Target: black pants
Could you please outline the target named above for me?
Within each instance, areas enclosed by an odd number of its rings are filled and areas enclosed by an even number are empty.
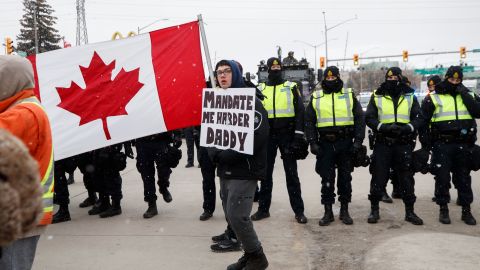
[[[448,204],[449,195],[450,181],[453,175],[454,183],[458,191],[459,201],[462,206],[470,205],[473,201],[473,195],[471,185],[471,181],[470,170],[468,166],[469,161],[468,160],[467,151],[471,145],[464,143],[449,143],[437,142],[433,144],[432,155],[432,163],[433,165],[432,172],[435,176],[435,191],[436,203],[439,205]]]
[[[194,152],[195,152],[194,148],[196,147],[197,151],[197,162],[201,163],[200,162],[200,158],[199,149],[200,140],[199,135],[195,132],[193,127],[189,127],[184,129],[184,133],[187,147],[187,163],[190,164],[194,164]]]
[[[323,204],[334,204],[336,194],[334,193],[335,189],[335,175],[336,177],[335,169],[338,168],[337,186],[337,190],[339,197],[339,201],[343,203],[347,203],[351,202],[352,187],[351,184],[352,178],[351,173],[353,169],[352,157],[353,153],[353,146],[352,139],[344,139],[334,142],[320,141],[320,145],[322,152],[322,156],[317,156],[316,167],[315,166],[316,172],[322,177],[321,202]]]
[[[145,141],[139,142],[138,140],[136,144],[137,154],[137,161],[136,166],[142,177],[144,188],[144,202],[152,202],[157,200],[155,181],[155,164],[157,169],[159,190],[161,194],[169,187],[170,183],[169,181],[172,171],[168,165],[166,154],[168,150],[167,146],[168,142],[151,140],[153,141]]]
[[[80,155],[75,159],[77,159],[78,167],[80,171],[83,175],[83,182],[86,189],[88,193],[88,196],[91,198],[95,197],[95,193],[98,192],[98,185],[97,185],[95,180],[94,179],[94,170],[95,168],[93,162],[93,154],[92,152],[88,152]]]
[[[242,245],[245,252],[255,252],[261,248],[261,244],[254,229],[253,224],[250,218],[255,190],[257,185],[256,181],[248,180],[244,180],[220,179],[220,190],[222,203],[227,221],[229,226],[233,231]]]
[[[96,166],[94,176],[96,182],[98,182],[98,187],[100,198],[104,198],[109,197],[114,201],[119,201],[123,198],[122,189],[121,191],[122,185],[122,179],[118,170],[114,170],[110,167]]]
[[[296,215],[303,214],[304,210],[304,204],[301,195],[301,187],[297,170],[297,161],[289,156],[283,156],[286,148],[293,139],[293,132],[279,132],[271,131],[268,142],[267,161],[267,172],[266,179],[261,182],[261,186],[259,194],[259,206],[258,210],[261,211],[268,212],[271,204],[272,191],[273,187],[273,172],[277,150],[280,149],[282,156],[284,171],[285,171],[287,188],[292,209]]]
[[[69,193],[66,175],[65,176],[66,171],[65,160],[58,160],[60,161],[55,161],[54,165],[55,187],[54,191],[55,198],[55,202],[59,205],[68,205],[70,201],[69,198]]]
[[[388,181],[390,174],[390,167],[397,173],[399,189],[402,195],[402,199],[406,205],[411,205],[415,203],[416,199],[414,192],[414,173],[411,168],[412,156],[412,148],[410,144],[398,144],[388,145],[384,143],[376,143],[373,152],[372,162],[370,166],[370,172],[372,175],[370,186],[370,193],[369,198],[372,202],[376,202],[380,201],[387,181]]]
[[[209,158],[207,149],[203,147],[200,147],[199,150],[200,161],[202,177],[203,201],[203,207],[204,211],[212,213],[215,211],[216,198],[215,171],[216,167]]]

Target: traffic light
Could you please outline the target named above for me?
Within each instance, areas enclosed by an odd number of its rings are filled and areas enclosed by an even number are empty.
[[[403,58],[403,62],[408,62],[408,51],[406,50],[405,49],[402,53]]]
[[[325,66],[325,57],[320,57],[320,68],[324,68]]]
[[[357,66],[359,63],[359,58],[358,54],[354,54],[353,57],[353,61],[355,66]]]
[[[6,54],[8,55],[12,54],[14,50],[13,46],[13,42],[10,37],[6,37],[5,40]]]
[[[466,47],[462,47],[464,46],[460,47],[460,57],[462,58],[466,58]]]

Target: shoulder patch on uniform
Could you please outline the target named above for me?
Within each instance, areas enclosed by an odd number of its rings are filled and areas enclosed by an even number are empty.
[[[254,116],[254,130],[256,130],[261,126],[263,119],[262,114],[258,111],[256,109]]]

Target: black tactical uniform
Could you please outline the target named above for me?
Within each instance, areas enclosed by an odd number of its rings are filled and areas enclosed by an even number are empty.
[[[370,167],[370,171],[372,175],[369,199],[371,202],[371,213],[368,219],[368,223],[376,223],[380,217],[379,214],[379,202],[382,197],[386,183],[389,178],[391,167],[396,172],[400,189],[406,212],[405,220],[417,225],[423,224],[423,222],[414,212],[414,205],[416,198],[414,191],[414,172],[412,168],[412,154],[413,150],[412,143],[416,136],[416,132],[422,123],[420,116],[420,107],[412,89],[401,82],[402,75],[400,68],[394,67],[388,70],[386,76],[386,81],[373,93],[367,108],[365,120],[368,127],[374,131],[376,138],[376,142],[373,150],[372,161]]]
[[[269,136],[267,156],[267,175],[265,181],[262,181],[259,196],[259,204],[258,211],[251,216],[252,220],[259,220],[270,216],[269,211],[271,203],[272,190],[273,186],[273,171],[278,148],[281,152],[286,178],[286,182],[291,206],[294,212],[297,222],[302,223],[306,223],[307,219],[304,214],[304,205],[301,193],[301,185],[298,177],[297,162],[293,156],[284,154],[303,142],[304,140],[304,108],[301,96],[295,83],[288,82],[283,79],[281,70],[271,70],[272,65],[281,65],[279,58],[270,58],[267,62],[269,73],[267,83],[258,86],[264,96],[263,104],[268,113],[268,117],[270,129]]]
[[[425,120],[430,126],[430,140],[421,135],[422,148],[432,151],[432,166],[431,171],[435,176],[435,192],[436,202],[440,207],[439,222],[446,224],[451,223],[447,204],[450,200],[449,191],[451,178],[455,179],[455,183],[458,190],[458,200],[462,208],[462,219],[466,224],[475,225],[477,220],[471,215],[470,205],[473,201],[473,195],[471,185],[471,162],[479,159],[480,157],[471,155],[471,150],[475,147],[476,135],[477,131],[475,118],[480,118],[480,98],[461,84],[463,77],[462,69],[458,66],[451,66],[446,73],[445,80],[435,86],[435,91],[426,97],[422,103],[422,110]]]
[[[314,92],[305,112],[305,130],[307,140],[311,146],[312,153],[317,155],[316,172],[322,177],[321,202],[325,208],[325,214],[318,224],[324,227],[334,220],[332,209],[332,205],[335,201],[335,171],[338,167],[337,188],[341,205],[340,218],[345,224],[354,224],[348,212],[348,205],[351,201],[352,188],[351,184],[353,167],[353,158],[362,147],[365,130],[365,125],[362,108],[351,89],[343,89],[343,82],[339,76],[339,71],[337,67],[332,66],[325,69],[322,84],[322,89]]]
[[[122,186],[122,179],[120,173],[121,170],[125,169],[126,165],[126,155],[121,152],[122,148],[122,144],[117,144],[98,149],[93,151],[93,158],[92,156],[94,170],[93,173],[93,177],[99,193],[99,204],[95,205],[88,213],[91,215],[99,214],[101,218],[111,217],[122,213],[120,202],[123,197],[121,188]]]
[[[200,139],[198,131],[199,130],[194,127],[188,127],[183,130],[185,138],[187,149],[187,163],[185,167],[187,168],[195,166],[194,165],[194,159],[195,147],[197,151],[197,162],[201,163],[200,162],[200,158],[199,147]]]
[[[85,187],[87,191],[88,197],[81,203],[79,205],[80,208],[84,208],[92,206],[96,203],[98,199],[97,195],[98,189],[98,185],[95,183],[94,176],[93,152],[91,151],[78,155],[76,159],[78,167],[80,171],[83,175],[83,182]]]
[[[142,177],[144,188],[144,201],[148,203],[149,207],[142,217],[146,218],[150,218],[158,214],[156,202],[157,198],[156,194],[155,177],[155,164],[157,169],[159,190],[163,197],[164,201],[168,203],[172,201],[172,197],[169,191],[168,191],[170,175],[172,171],[169,165],[168,158],[169,144],[174,143],[175,147],[179,148],[182,144],[180,136],[178,132],[166,132],[157,134],[140,138],[135,140],[135,146],[137,150],[137,161],[136,166]]]
[[[55,160],[54,166],[55,186],[54,199],[55,203],[59,205],[59,210],[53,216],[52,223],[58,223],[67,221],[71,220],[68,206],[70,202],[69,197],[69,193],[66,174],[66,171],[76,166],[75,161],[71,158],[68,158],[56,161]]]

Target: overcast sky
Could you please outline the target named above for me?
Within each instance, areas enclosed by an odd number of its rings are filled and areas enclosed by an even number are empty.
[[[255,71],[259,60],[276,55],[276,47],[281,46],[284,56],[290,50],[294,51],[297,58],[306,57],[314,65],[314,49],[296,40],[316,45],[324,42],[324,23],[322,11],[326,12],[327,28],[356,16],[358,18],[328,31],[328,51],[330,59],[343,58],[346,50],[346,57],[351,58],[355,53],[366,56],[401,54],[404,49],[412,53],[420,53],[434,51],[458,51],[460,46],[466,46],[468,50],[476,48],[480,49],[480,0],[345,0],[326,1],[320,0],[197,0],[177,0],[173,1],[155,0],[86,0],[85,7],[89,43],[110,40],[113,33],[119,31],[126,34],[161,18],[169,19],[154,24],[142,31],[148,31],[196,20],[198,14],[202,14],[206,24],[205,28],[212,60],[235,59],[242,63],[246,71]],[[76,0],[46,0],[53,8],[58,19],[57,28],[69,43],[75,44],[76,30]],[[20,26],[18,22],[23,13],[22,0],[0,0],[0,9],[2,13],[0,20],[0,37],[10,36],[15,37],[19,32]],[[448,65],[460,63],[459,53],[444,56],[410,57],[407,66],[421,68],[439,64]],[[470,53],[465,60],[468,64],[480,66],[480,53],[474,54]],[[326,54],[324,45],[317,47],[317,59]],[[345,69],[353,68],[352,60],[345,63]]]

